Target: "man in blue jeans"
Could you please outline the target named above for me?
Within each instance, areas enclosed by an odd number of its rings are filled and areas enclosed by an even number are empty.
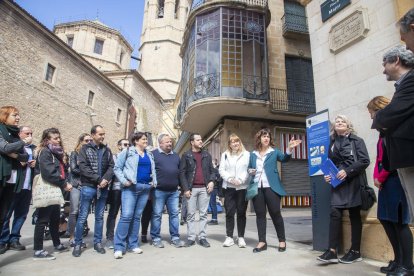
[[[16,193],[13,201],[9,209],[3,225],[0,237],[0,254],[5,253],[8,249],[20,251],[26,249],[25,245],[20,244],[20,232],[28,214],[32,195],[31,189],[34,175],[34,169],[36,162],[33,156],[36,146],[30,143],[26,145],[24,149],[29,156],[28,162],[23,165],[25,173],[25,180],[22,188],[20,192]],[[28,137],[32,137],[32,128],[25,126],[20,127],[19,136],[22,140]],[[14,213],[14,216],[11,231],[10,228],[10,220]]]
[[[94,250],[101,254],[105,254],[105,250],[102,244],[103,222],[104,211],[108,194],[108,184],[112,179],[114,174],[113,169],[114,165],[113,156],[110,149],[103,143],[105,136],[105,131],[103,127],[99,125],[94,125],[91,130],[91,135],[93,142],[86,144],[81,148],[78,159],[82,186],[81,191],[79,213],[75,230],[75,246],[72,255],[78,258],[81,254],[81,249],[83,233],[83,225],[87,219],[91,203],[95,198],[95,215],[94,238]]]
[[[169,217],[169,228],[171,239],[171,244],[177,248],[185,246],[184,242],[180,240],[179,231],[179,198],[180,192],[178,191],[179,181],[179,172],[180,160],[179,155],[172,151],[172,138],[167,134],[160,134],[158,140],[159,148],[154,150],[153,153],[157,178],[157,186],[153,193],[152,203],[153,205],[153,212],[151,222],[151,228],[152,246],[159,248],[165,248],[160,236],[161,222],[164,207],[166,204]]]

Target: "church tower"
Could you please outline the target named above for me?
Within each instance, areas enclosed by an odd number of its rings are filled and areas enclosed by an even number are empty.
[[[145,7],[141,38],[141,45],[139,49],[141,56],[141,61],[139,67],[139,72],[150,85],[161,95],[164,100],[174,100],[181,78],[181,73],[182,61],[179,55],[188,12],[188,4],[187,0],[146,0]]]

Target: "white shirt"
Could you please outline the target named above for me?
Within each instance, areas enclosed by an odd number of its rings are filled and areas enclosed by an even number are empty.
[[[255,153],[257,157],[256,164],[256,172],[254,180],[254,182],[257,182],[259,188],[265,188],[270,187],[266,174],[264,170],[264,162],[266,158],[270,153],[274,151],[274,149],[272,148],[268,148],[268,149],[262,158],[262,155],[261,157],[258,151],[253,151],[254,155]],[[289,147],[286,151],[286,154],[290,155],[291,153],[289,149]]]
[[[31,179],[31,175],[32,171],[29,165],[27,165],[26,168],[26,174],[24,183],[22,189],[31,190],[31,184],[30,186]],[[24,146],[25,150],[29,155],[29,161],[33,160],[33,153],[32,149],[28,146]]]
[[[268,155],[269,154],[274,151],[274,149],[269,147],[263,157],[260,155],[258,151],[254,151],[253,153],[257,156],[256,165],[256,173],[254,178],[254,182],[258,183],[258,187],[261,188],[266,188],[270,187],[266,174],[264,171],[264,161]]]

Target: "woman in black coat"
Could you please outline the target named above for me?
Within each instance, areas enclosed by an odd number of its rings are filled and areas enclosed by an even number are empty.
[[[38,148],[38,160],[37,165],[40,170],[40,173],[43,180],[49,183],[57,186],[66,191],[71,191],[72,185],[67,182],[68,175],[64,161],[64,152],[59,130],[55,128],[50,128],[43,131],[41,142]],[[49,225],[50,232],[55,250],[57,252],[67,251],[69,249],[62,244],[61,244],[59,236],[60,206],[61,205],[57,204],[44,207],[38,208],[38,219],[37,219],[34,231],[34,257],[33,255],[34,260],[52,260],[56,258],[43,249],[43,245],[44,231],[46,226]]]
[[[27,137],[22,140],[19,137],[19,130],[18,126],[20,118],[19,111],[14,106],[4,106],[0,108],[0,229],[4,228],[3,227],[4,220],[13,201],[15,192],[19,193],[23,185],[25,176],[23,172],[23,165],[19,162],[27,162],[29,157],[25,151],[24,146],[31,143],[33,137]],[[0,245],[0,254],[4,254],[7,249],[6,245]]]
[[[368,153],[364,141],[359,137],[354,134],[352,123],[343,115],[336,116],[333,128],[329,150],[329,157],[339,170],[337,177],[344,182],[331,190],[331,207],[329,237],[329,249],[323,254],[317,258],[320,261],[328,263],[351,263],[362,260],[360,252],[360,248],[362,229],[362,225],[360,213],[361,207],[361,200],[360,185],[366,183],[366,177],[365,170],[370,163]],[[337,249],[339,244],[342,222],[342,214],[344,210],[348,210],[351,223],[351,228],[352,244],[350,249],[342,258],[338,259],[337,254]],[[331,181],[330,176],[325,176],[326,183]]]

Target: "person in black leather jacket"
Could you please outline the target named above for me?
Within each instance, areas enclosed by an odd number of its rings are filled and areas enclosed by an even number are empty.
[[[207,151],[203,151],[202,148],[203,143],[200,134],[192,134],[190,137],[191,149],[182,155],[180,165],[180,181],[184,194],[187,199],[188,212],[187,217],[187,226],[188,236],[187,247],[195,244],[196,235],[195,214],[198,208],[200,213],[199,242],[202,247],[211,247],[206,238],[207,211],[209,203],[210,195],[214,188],[214,182],[216,178],[216,175],[213,168],[211,155]]]

